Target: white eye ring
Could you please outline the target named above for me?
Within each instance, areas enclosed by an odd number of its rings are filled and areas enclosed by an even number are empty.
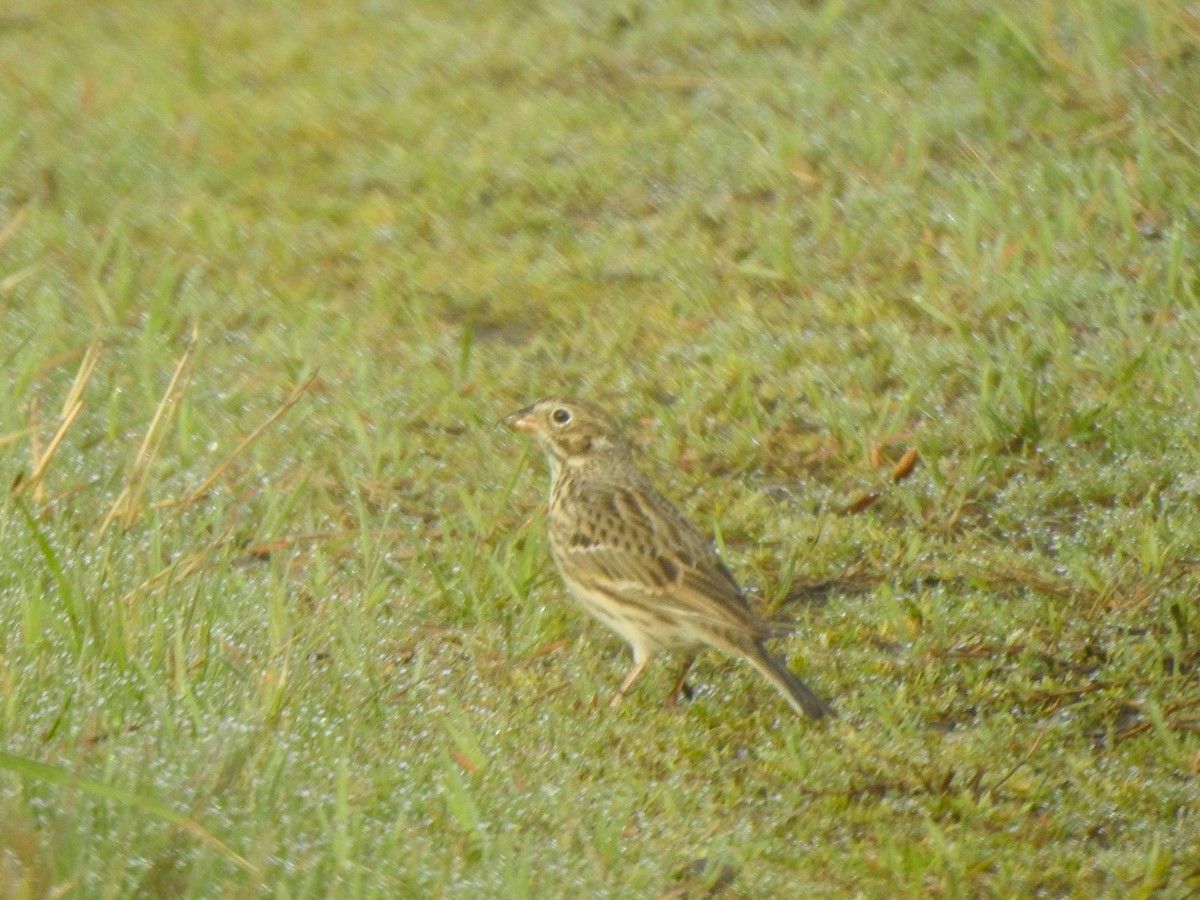
[[[571,412],[565,408],[561,407],[554,410],[551,415],[552,420],[559,425],[565,425],[571,421]]]

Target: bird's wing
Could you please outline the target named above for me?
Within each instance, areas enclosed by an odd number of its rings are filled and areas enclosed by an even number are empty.
[[[753,611],[736,582],[700,531],[668,500],[643,481],[637,488],[605,483],[582,484],[565,500],[563,514],[551,522],[561,563],[570,568],[575,578],[582,577],[619,594],[637,594],[682,618],[708,628],[731,628],[745,635],[765,635],[769,631]]]

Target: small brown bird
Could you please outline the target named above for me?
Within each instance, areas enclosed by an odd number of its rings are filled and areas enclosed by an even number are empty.
[[[631,647],[634,662],[611,704],[616,707],[653,657],[660,652],[678,650],[686,654],[668,701],[674,703],[698,651],[709,645],[746,659],[776,687],[795,710],[817,718],[836,715],[834,710],[763,646],[772,629],[754,612],[735,580],[701,532],[655,488],[633,462],[632,448],[611,418],[598,408],[580,400],[550,397],[512,414],[502,420],[510,427],[533,434],[549,459],[552,480],[548,510],[550,551],[569,590],[589,612],[623,638]]]

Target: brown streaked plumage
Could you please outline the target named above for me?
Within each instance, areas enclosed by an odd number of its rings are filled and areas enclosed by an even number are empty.
[[[674,702],[696,653],[707,645],[744,658],[766,677],[796,711],[818,718],[836,713],[763,645],[771,629],[759,618],[705,536],[667,499],[655,489],[634,463],[631,447],[611,418],[592,404],[580,400],[549,397],[504,418],[505,425],[533,434],[549,460],[552,480],[548,511],[549,541],[552,555],[568,588],[587,610],[630,644],[634,662],[611,704],[616,707],[652,658],[662,652],[681,651],[686,655],[669,700]]]

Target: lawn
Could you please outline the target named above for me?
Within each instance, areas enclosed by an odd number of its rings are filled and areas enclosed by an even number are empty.
[[[0,19],[0,897],[1012,897],[1184,897],[1200,890],[1200,9],[1174,0],[827,0],[820,2],[601,4],[9,0]],[[616,712],[606,705],[628,666],[627,649],[566,597],[545,546],[545,461],[498,419],[550,392],[584,395],[618,414],[653,479],[708,531],[758,607],[790,628],[773,646],[841,713],[829,723],[799,719],[744,662],[703,655],[682,710],[663,706],[674,667],[656,663]]]

